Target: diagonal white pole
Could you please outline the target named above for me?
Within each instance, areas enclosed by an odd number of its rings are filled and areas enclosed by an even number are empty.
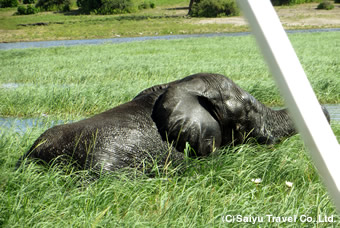
[[[334,202],[339,213],[340,211],[340,147],[334,134],[324,115],[310,84],[291,44],[270,1],[271,0],[238,0],[238,3],[249,23],[263,54],[283,96],[297,128],[300,133],[323,180]]]

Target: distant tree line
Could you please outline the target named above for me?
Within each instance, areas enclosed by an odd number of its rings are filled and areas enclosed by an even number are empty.
[[[20,5],[18,0],[0,0],[0,8],[11,7],[16,7],[18,6],[16,15],[17,14],[21,15],[24,14],[33,14],[42,11],[68,11],[70,10],[71,2],[70,0],[36,0],[25,0],[21,0],[21,2],[25,5]]]
[[[304,4],[303,3],[320,2],[325,0],[271,0],[271,1],[274,6],[285,5]]]
[[[79,9],[82,13],[107,14],[115,14],[130,13],[135,12],[142,9],[153,8],[155,7],[155,3],[151,0],[140,1],[134,0],[77,0],[77,4]],[[22,4],[30,4],[25,6],[23,5],[19,5],[17,14],[32,14],[41,11],[63,11],[61,12],[69,11],[71,7],[71,0],[19,0],[24,2]],[[17,7],[19,4],[18,0],[0,0],[0,8],[11,7]],[[37,1],[35,5],[33,4]]]
[[[153,0],[146,0],[142,1],[138,0],[77,0],[77,4],[81,12],[85,13],[104,14],[118,14],[135,12],[142,9],[153,8],[156,6]],[[236,3],[236,0],[190,0],[188,15],[195,17],[207,17],[230,16],[234,16],[239,15],[239,10]],[[24,4],[29,4],[25,6],[19,5],[17,14],[32,14],[41,11],[69,11],[71,6],[71,0],[19,0]],[[273,5],[289,5],[313,2],[321,2],[318,7],[318,9],[330,9],[334,8],[333,4],[328,0],[271,0]],[[18,0],[0,0],[0,8],[11,7],[17,7],[19,4]],[[334,0],[335,3],[339,3],[340,0]],[[35,5],[33,4],[37,1]]]

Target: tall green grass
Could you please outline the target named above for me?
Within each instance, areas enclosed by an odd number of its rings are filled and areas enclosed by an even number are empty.
[[[88,46],[63,47],[0,51],[0,84],[18,83],[19,87],[15,89],[1,89],[0,98],[2,102],[0,106],[0,116],[38,116],[43,113],[69,119],[69,116],[88,116],[108,109],[131,99],[142,90],[153,85],[179,79],[191,74],[201,72],[221,73],[229,77],[259,100],[268,105],[275,106],[284,104],[253,39],[249,36],[238,37],[197,38],[165,41],[154,41]],[[340,103],[340,67],[339,63],[340,47],[337,43],[338,32],[321,33],[295,34],[290,37],[303,66],[321,103]]]
[[[0,129],[0,226],[5,227],[193,227],[253,227],[252,223],[224,223],[221,218],[227,215],[258,216],[309,216],[316,220],[318,215],[335,216],[336,223],[257,223],[256,227],[339,227],[340,219],[299,137],[293,136],[274,146],[263,146],[252,144],[226,148],[207,158],[187,161],[188,168],[181,172],[160,171],[153,179],[142,175],[136,179],[119,172],[95,180],[85,171],[76,171],[69,167],[45,167],[29,163],[15,172],[14,166],[17,160],[31,145],[36,138],[50,126],[49,119],[79,119],[108,109],[133,98],[140,90],[156,84],[168,82],[198,72],[211,72],[225,74],[261,101],[269,105],[281,105],[282,101],[252,38],[248,37],[219,37],[164,41],[152,41],[110,45],[65,47],[0,51],[0,85],[18,82],[19,88],[0,88],[0,116],[32,117],[48,114],[46,126],[34,126],[21,134],[14,129]],[[340,47],[337,42],[338,32],[330,33],[289,35],[319,99],[323,103],[339,103],[340,86],[339,65]],[[334,122],[332,127],[340,141],[340,125]],[[261,183],[256,184],[251,180],[261,178]],[[286,181],[293,182],[293,187],[286,186]]]
[[[161,172],[153,178],[142,176],[135,179],[118,172],[93,181],[86,171],[75,171],[70,168],[46,167],[27,163],[22,169],[15,171],[14,166],[19,154],[28,149],[31,143],[46,127],[36,127],[23,134],[10,130],[0,133],[0,226],[7,227],[146,227],[253,227],[252,223],[223,223],[222,216],[230,215],[255,216],[264,217],[268,215],[287,217],[292,216],[308,216],[315,220],[320,216],[334,216],[335,223],[304,223],[300,221],[288,223],[278,223],[268,222],[265,218],[263,223],[256,223],[255,227],[339,227],[340,219],[317,173],[298,136],[292,137],[275,146],[263,146],[251,144],[225,148],[212,156],[199,160],[193,160],[186,162],[189,168],[180,173],[165,174]],[[334,124],[332,128],[340,141],[340,124]],[[256,184],[251,180],[259,178],[263,181]],[[292,188],[286,185],[286,181],[293,182]]]

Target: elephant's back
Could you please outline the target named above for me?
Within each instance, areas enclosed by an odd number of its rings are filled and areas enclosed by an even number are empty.
[[[101,126],[98,130],[98,134],[97,147],[94,153],[97,163],[102,165],[104,169],[112,170],[119,169],[123,167],[128,167],[139,168],[144,164],[151,163],[153,159],[160,159],[161,163],[163,163],[167,153],[171,147],[166,143],[168,142],[162,140],[156,125],[151,117],[151,113],[152,109],[142,105],[139,103],[134,101],[121,106],[95,117],[102,120]]]
[[[170,147],[162,139],[154,122],[151,117],[153,103],[146,97],[142,97],[86,119],[72,123],[59,125],[49,129],[42,134],[35,142],[31,148],[24,157],[29,157],[43,160],[48,163],[61,156],[65,156],[72,157],[77,162],[80,167],[85,169],[102,167],[101,169],[111,171],[126,167],[141,168],[143,163],[150,163],[154,159],[158,157],[163,162]]]

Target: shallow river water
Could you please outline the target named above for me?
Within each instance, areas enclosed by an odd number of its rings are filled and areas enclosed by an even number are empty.
[[[197,34],[173,35],[154,36],[134,37],[113,38],[101,39],[74,40],[68,40],[46,41],[26,42],[4,43],[0,43],[0,50],[18,49],[27,48],[43,48],[61,46],[87,45],[95,45],[109,43],[122,43],[143,41],[154,40],[163,40],[182,39],[189,38],[212,37],[224,37],[243,36],[250,35],[250,32],[238,32],[236,33],[219,33]],[[327,28],[323,29],[316,29],[294,30],[286,30],[287,34],[300,33],[308,33],[331,32],[340,32],[340,28]]]

